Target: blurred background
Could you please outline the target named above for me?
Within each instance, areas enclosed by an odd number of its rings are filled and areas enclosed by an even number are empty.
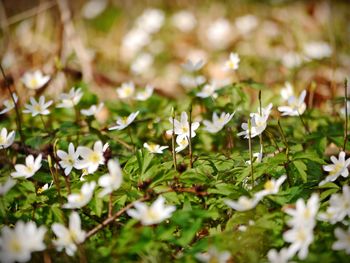
[[[2,65],[20,93],[27,92],[20,80],[25,72],[39,69],[52,77],[44,91],[52,96],[69,89],[81,80],[103,99],[118,98],[115,89],[127,81],[135,81],[137,88],[143,89],[147,83],[154,85],[157,93],[170,97],[180,97],[199,83],[216,81],[218,83],[251,79],[262,82],[271,87],[271,96],[278,95],[279,89],[289,80],[297,90],[314,88],[313,99],[314,106],[320,106],[326,100],[342,93],[344,78],[350,75],[350,1],[285,1],[281,0],[259,1],[248,0],[214,1],[187,1],[183,0],[165,1],[142,1],[92,0],[88,1],[48,0],[0,0],[1,39],[0,52]],[[188,59],[195,61],[202,59],[207,63],[199,75],[187,74],[181,66]],[[223,71],[223,66],[231,51],[238,53],[241,58],[239,70],[235,73]]]

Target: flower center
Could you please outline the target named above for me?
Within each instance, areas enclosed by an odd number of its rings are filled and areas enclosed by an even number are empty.
[[[10,247],[13,252],[19,253],[21,251],[22,247],[19,241],[17,240],[12,240],[10,244]]]
[[[30,86],[34,87],[38,86],[38,80],[35,78],[33,78],[29,81],[30,85]]]
[[[95,152],[93,152],[89,157],[89,161],[91,161],[93,163],[99,163],[100,159],[101,159],[99,154]]]
[[[272,191],[274,188],[274,183],[270,180],[268,181],[264,184],[264,188],[269,191]]]
[[[38,105],[34,105],[34,107],[33,107],[35,111],[40,112],[42,111],[42,109],[40,105],[41,104],[36,104]]]

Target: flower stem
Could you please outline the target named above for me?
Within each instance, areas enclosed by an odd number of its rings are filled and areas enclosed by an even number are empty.
[[[292,181],[289,172],[289,166],[288,168],[289,160],[289,146],[287,142],[286,138],[279,120],[278,119],[278,124],[279,130],[281,134],[283,142],[284,143],[286,148],[286,153],[285,151],[287,161],[285,162],[284,163],[284,167],[286,172],[288,184],[290,186],[292,185]]]
[[[248,119],[248,137],[249,151],[250,159],[251,175],[252,183],[252,187],[254,187],[254,178],[253,161],[252,145],[251,140],[251,121],[252,120]]]
[[[190,164],[190,168],[193,168],[193,160],[192,143],[192,139],[191,141],[192,135],[192,126],[191,128],[192,124],[192,103],[191,103],[189,111],[189,136],[188,140],[189,146],[189,152]]]
[[[45,131],[49,134],[50,133],[48,128],[44,120],[42,115],[41,114],[39,115],[44,127]]]
[[[113,197],[112,192],[109,196],[108,212],[108,216],[109,218],[112,217],[113,203]]]
[[[308,127],[301,114],[298,112],[298,115],[304,127],[307,134],[311,133],[310,132]]]
[[[344,138],[343,151],[346,151],[346,145],[348,138],[348,115],[347,98],[348,97],[347,90],[347,79],[345,78],[344,82],[345,96],[344,100],[345,106],[345,117]]]
[[[21,117],[19,111],[18,104],[17,104],[13,94],[11,91],[10,85],[8,81],[3,68],[0,62],[0,66],[1,72],[3,76],[6,88],[8,89],[9,93],[14,104],[16,115],[16,122],[18,133],[19,131],[20,139],[23,146],[24,144],[25,138],[23,133],[22,130],[21,121]]]
[[[177,172],[177,162],[175,148],[175,127],[174,123],[175,117],[175,111],[173,107],[172,109],[172,149],[173,163],[175,171]]]

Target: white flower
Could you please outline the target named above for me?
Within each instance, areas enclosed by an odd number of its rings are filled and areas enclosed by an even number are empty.
[[[239,66],[240,60],[239,55],[236,53],[231,52],[229,58],[230,59],[226,61],[225,64],[224,68],[227,70],[237,70]]]
[[[103,146],[101,141],[96,141],[94,144],[93,150],[88,147],[82,146],[77,147],[77,151],[83,159],[78,161],[75,165],[75,168],[80,169],[86,169],[88,174],[94,173],[97,169],[98,169],[99,165],[103,165],[105,160],[104,155],[104,153],[108,147],[108,143],[104,144]]]
[[[246,211],[251,209],[255,207],[261,199],[255,196],[252,198],[251,199],[245,196],[241,196],[238,200],[239,201],[233,201],[228,199],[224,200],[225,204],[234,209],[238,211]]]
[[[165,200],[164,197],[160,196],[153,203],[149,208],[145,203],[139,202],[135,202],[134,207],[137,209],[131,209],[127,210],[127,214],[132,217],[138,220],[140,220],[142,225],[150,225],[157,224],[168,218],[170,218],[172,213],[176,210],[176,206],[165,206],[164,204]]]
[[[86,235],[85,231],[81,230],[81,221],[78,212],[72,212],[69,218],[69,227],[67,228],[63,225],[55,222],[52,226],[52,230],[58,239],[54,240],[53,242],[56,247],[59,252],[64,248],[68,256],[73,256],[77,249],[77,244],[84,242]]]
[[[282,111],[282,116],[287,116],[285,115],[291,116],[295,116],[302,115],[306,109],[306,105],[304,101],[304,100],[306,96],[306,90],[303,90],[300,95],[298,99],[294,96],[290,96],[288,99],[288,106],[279,106],[278,109],[281,113]]]
[[[22,111],[25,113],[31,113],[33,117],[39,115],[48,115],[50,112],[47,108],[54,102],[51,100],[47,102],[45,102],[45,98],[44,96],[40,96],[38,103],[33,97],[30,97],[30,100],[31,104],[25,104],[25,110]]]
[[[241,34],[247,34],[249,33],[256,28],[258,24],[258,20],[256,16],[249,14],[247,15],[246,15],[236,18],[235,23],[236,28],[240,31]]]
[[[189,138],[190,134],[189,136],[190,126],[188,120],[188,116],[186,112],[182,112],[180,121],[174,119],[174,131],[176,135],[184,136]],[[200,124],[198,123],[200,122],[192,122],[191,125],[191,138],[195,137],[196,135],[195,130],[197,130]],[[170,116],[169,120],[172,125],[173,121],[173,120]],[[167,131],[169,132],[167,133],[172,134],[172,129]]]
[[[129,126],[135,119],[139,113],[139,111],[138,111],[134,113],[132,113],[126,117],[118,117],[117,120],[117,125],[109,128],[109,130],[121,130]]]
[[[231,33],[231,27],[229,21],[223,18],[220,18],[216,20],[211,24],[210,24],[206,32],[206,36],[209,41],[209,43],[213,48],[218,49],[223,49],[227,47],[230,42],[231,38],[230,39]]]
[[[172,24],[178,29],[183,32],[188,32],[195,28],[197,22],[195,16],[189,11],[184,10],[176,13],[172,16]]]
[[[285,209],[285,213],[293,217],[288,221],[287,220],[287,224],[292,227],[304,226],[308,228],[312,228],[314,227],[316,223],[315,218],[317,214],[319,207],[319,199],[318,195],[314,193],[311,196],[308,200],[306,204],[305,204],[304,200],[300,198],[300,199],[297,200],[295,209],[289,208]]]
[[[328,182],[332,182],[336,180],[339,176],[341,176],[345,178],[349,175],[348,167],[350,164],[350,158],[346,159],[345,160],[346,155],[344,151],[339,152],[339,158],[338,160],[335,156],[331,156],[330,158],[333,163],[333,164],[328,165],[324,165],[323,168],[324,171],[329,172],[329,174],[324,180],[319,183],[319,187],[320,186]]]
[[[189,142],[188,143],[188,138],[184,136],[177,136],[176,141],[176,142],[178,145],[175,149],[176,153],[177,153],[183,150],[187,147]]]
[[[253,153],[253,158],[254,158],[256,159],[252,162],[261,163],[263,158],[263,154],[262,147],[261,147],[259,152]],[[249,160],[248,159],[245,163],[249,165],[251,164],[251,161]]]
[[[88,204],[92,198],[93,194],[96,184],[93,180],[92,182],[88,182],[84,183],[80,191],[80,193],[75,193],[68,195],[67,200],[68,198],[68,203],[62,206],[63,208],[72,209],[80,208]]]
[[[0,110],[0,115],[3,114],[4,114],[12,110],[15,106],[15,104],[13,102],[12,98],[10,99],[6,99],[8,100],[3,101],[3,105],[6,107],[1,111]],[[18,98],[16,94],[14,93],[12,93],[13,98],[14,96],[15,103],[19,102],[18,101]]]
[[[211,97],[215,99],[216,97],[217,99],[218,94],[216,93],[217,87],[215,83],[215,82],[210,83],[212,84],[207,84],[203,86],[202,90],[196,94],[197,97],[206,98]]]
[[[34,159],[34,156],[32,155],[27,156],[25,160],[26,165],[20,164],[16,164],[15,167],[16,172],[12,172],[11,175],[12,177],[17,178],[21,177],[28,178],[33,176],[41,167],[42,156],[40,153],[37,157],[37,158]]]
[[[323,221],[327,221],[333,224],[340,222],[347,216],[350,217],[350,188],[348,185],[344,185],[342,189],[344,193],[340,194],[336,193],[337,194],[332,194],[330,199],[329,202],[329,207],[328,207],[326,212],[325,213],[321,213],[318,215],[318,219]]]
[[[211,133],[216,133],[218,132],[231,120],[235,113],[230,114],[228,113],[222,112],[219,118],[215,112],[214,111],[212,118],[212,122],[207,120],[204,120],[203,123],[206,127],[204,129]]]
[[[150,42],[150,37],[148,33],[141,29],[137,28],[129,31],[124,37],[122,41],[121,52],[122,55],[127,57],[128,58],[133,57],[136,53]]]
[[[289,248],[288,254],[289,252],[291,256],[292,257],[297,251],[298,253],[298,258],[302,260],[306,258],[308,254],[308,249],[310,245],[313,241],[314,237],[313,233],[312,228],[302,227],[296,227],[286,231],[283,235],[283,237],[286,242],[292,243]]]
[[[91,0],[87,2],[86,2],[82,8],[82,11],[81,11],[84,18],[88,19],[92,19],[100,15],[106,8],[108,4],[108,1],[106,0]]]
[[[345,117],[346,112],[345,107],[346,106],[342,107],[340,110],[340,113],[342,117]],[[347,113],[349,117],[350,114],[350,102],[348,99],[347,104]]]
[[[189,72],[193,72],[198,71],[205,65],[205,62],[201,59],[195,62],[194,62],[189,59],[185,63],[181,65],[183,68],[185,70]]]
[[[44,226],[37,228],[36,224],[32,221],[25,223],[22,221],[18,221],[15,226],[14,229],[10,229],[8,226],[4,226],[1,230],[0,245],[0,258],[2,262],[26,262],[30,260],[32,252],[41,251],[47,248],[43,242],[45,234],[47,230]]]
[[[204,76],[200,75],[198,76],[182,75],[179,80],[180,84],[186,88],[190,89],[191,88],[197,87],[205,83],[206,79]]]
[[[291,52],[283,53],[282,60],[282,64],[287,68],[292,69],[290,68],[295,68],[299,66],[300,66],[303,61],[303,57],[298,53],[294,52],[289,51]]]
[[[151,153],[155,153],[162,154],[163,152],[163,150],[168,148],[168,146],[161,146],[157,144],[152,144],[144,143],[143,146]]]
[[[102,197],[106,195],[111,193],[116,190],[121,186],[123,179],[122,175],[122,171],[120,167],[119,162],[118,160],[112,160],[112,159],[108,161],[108,167],[109,173],[104,175],[99,178],[98,182],[99,186],[103,187],[105,189],[99,193],[99,197]]]
[[[158,32],[161,27],[163,24],[165,16],[164,15],[163,11],[159,10],[160,9],[149,8],[144,11],[140,17],[138,17],[135,23],[138,28],[143,30],[148,33],[152,34]]]
[[[152,96],[154,89],[155,88],[151,85],[146,85],[145,90],[140,92],[137,92],[136,96],[136,100],[143,101],[145,101]]]
[[[150,68],[153,63],[154,59],[153,55],[149,53],[144,52],[144,53],[139,54],[132,63],[131,66],[131,71],[136,74],[142,74],[147,72]]]
[[[117,93],[119,98],[121,99],[125,99],[132,98],[134,95],[135,91],[135,87],[134,83],[130,81],[131,82],[128,82],[122,83],[121,87],[120,87],[117,89],[116,90]]]
[[[6,195],[6,194],[16,183],[16,181],[9,177],[5,183],[3,184],[0,183],[0,196],[2,196]]]
[[[256,193],[255,196],[260,199],[268,195],[277,194],[279,190],[279,188],[283,183],[286,180],[287,176],[285,175],[280,176],[277,180],[273,179],[267,181],[264,185],[264,190],[262,190]]]
[[[7,148],[13,144],[15,137],[15,131],[11,131],[9,134],[6,128],[2,128],[1,130],[0,137],[0,149],[3,149]]]
[[[264,115],[260,116],[259,114],[256,114],[251,117],[251,130],[250,128],[251,138],[252,138],[259,135],[266,129],[267,125],[267,120],[269,116],[270,115]],[[236,135],[240,136],[244,135],[244,138],[248,139],[249,137],[249,130],[248,123],[242,123],[241,127],[244,131],[241,132]]]
[[[293,86],[292,86],[290,82],[285,82],[284,86],[281,90],[280,93],[283,100],[288,101],[289,98],[293,96],[294,96]]]
[[[342,228],[336,228],[334,232],[335,236],[337,237],[337,241],[333,243],[332,248],[334,250],[345,250],[346,254],[350,254],[350,227],[347,231],[340,229]]]
[[[59,99],[62,101],[56,106],[59,108],[71,108],[78,104],[81,99],[83,95],[81,88],[75,89],[76,88],[72,88],[69,92],[70,93],[63,93],[59,95]]]
[[[202,253],[198,253],[194,256],[201,262],[206,262],[208,263],[213,262],[220,263],[224,263],[228,262],[231,257],[231,256],[230,252],[226,251],[219,252],[215,247],[210,247],[208,250],[208,252]]]
[[[267,256],[270,263],[288,263],[289,260],[291,256],[290,257],[290,253],[287,248],[283,248],[278,252],[274,249],[270,249],[268,252]]]
[[[82,114],[86,116],[95,116],[101,111],[104,106],[104,103],[101,103],[97,105],[92,105],[91,107],[87,109],[83,109],[81,110],[81,114]]]
[[[331,46],[326,42],[320,41],[315,41],[305,44],[303,50],[306,56],[311,59],[322,59],[331,56],[333,51],[332,50]]]
[[[42,75],[44,74],[39,70],[37,70],[33,72],[26,72],[22,78],[22,81],[27,88],[37,90],[35,89],[39,89],[42,87],[50,80],[50,76],[46,75]]]
[[[57,155],[61,160],[59,163],[60,165],[64,170],[65,175],[69,175],[73,167],[75,167],[75,169],[79,159],[79,152],[75,150],[73,143],[70,143],[68,149],[68,153],[61,150],[59,150],[57,151]]]

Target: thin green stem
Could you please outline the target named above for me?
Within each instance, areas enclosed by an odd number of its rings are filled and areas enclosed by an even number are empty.
[[[175,117],[175,111],[173,107],[172,112],[172,149],[173,163],[175,171],[177,172],[177,162],[175,148],[175,127],[174,123]]]
[[[41,120],[41,121],[43,124],[43,126],[46,132],[49,134],[50,132],[44,120],[42,115],[40,113],[39,116]]]
[[[193,168],[193,160],[192,143],[192,138],[191,140],[192,136],[192,104],[190,105],[189,114],[189,136],[188,140],[189,144],[189,154],[190,164],[190,168]]]
[[[289,172],[289,165],[288,167],[289,161],[289,146],[284,133],[282,127],[280,123],[280,120],[278,120],[278,124],[279,130],[281,134],[283,143],[285,144],[286,150],[286,162],[284,162],[284,167],[286,172],[287,178],[287,180],[290,187],[292,185],[292,181]]]
[[[345,117],[344,138],[343,151],[346,151],[346,145],[348,138],[348,113],[347,100],[348,96],[347,87],[347,79],[345,78],[344,82],[345,96],[344,100],[345,106]]]
[[[251,121],[252,120],[248,119],[248,137],[249,151],[250,159],[251,175],[252,183],[252,187],[254,187],[254,178],[253,161],[252,145],[251,138]]]
[[[301,114],[298,112],[298,115],[301,121],[303,126],[304,126],[306,133],[309,134],[310,132],[308,127]]]

